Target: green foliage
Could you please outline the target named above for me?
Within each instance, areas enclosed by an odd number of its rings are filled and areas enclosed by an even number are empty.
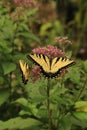
[[[61,126],[60,130],[71,130],[72,123],[70,119],[71,118],[70,115],[65,115],[67,116],[63,117],[60,123],[60,128]]]
[[[16,70],[16,64],[15,64],[11,62],[4,62],[0,65],[2,65],[2,67],[4,75],[8,74]],[[7,68],[8,68],[8,69],[7,70]]]
[[[4,130],[7,129],[22,129],[27,128],[33,130],[39,129],[38,128],[38,126],[41,125],[41,122],[34,119],[29,118],[25,119],[24,119],[20,117],[15,117],[17,118],[14,118],[4,122],[2,121],[0,121],[0,129]]]
[[[0,106],[5,103],[8,99],[10,95],[9,90],[7,89],[0,89]]]
[[[87,112],[83,112],[79,111],[80,112],[75,112],[74,111],[73,116],[75,116],[75,118],[77,118],[81,120],[86,120],[87,122]],[[87,127],[87,126],[86,125],[86,127]]]
[[[73,112],[73,116],[74,116],[79,119],[82,120],[87,120],[87,101],[79,101],[77,102],[76,102],[74,107],[75,111]]]
[[[48,23],[43,24],[40,29],[40,36],[45,37],[43,38],[47,37],[47,41],[48,40],[50,44],[55,45],[54,38],[55,40],[55,36],[60,35],[64,35],[64,28],[62,24],[61,25],[60,21],[56,20]]]
[[[19,130],[48,130],[48,117],[47,98],[48,100],[47,93],[47,80],[44,76],[34,82],[30,78],[27,85],[24,85],[21,80],[21,76],[18,63],[20,59],[26,61],[31,65],[26,57],[26,54],[31,52],[31,49],[37,46],[42,45],[46,40],[50,44],[55,45],[54,38],[58,35],[64,35],[66,31],[70,35],[72,34],[73,39],[76,34],[75,31],[73,36],[73,31],[70,27],[66,30],[65,27],[60,20],[51,20],[41,24],[39,30],[37,27],[35,34],[33,33],[32,24],[34,28],[35,20],[38,24],[38,21],[35,16],[37,12],[37,8],[31,9],[27,9],[23,8],[18,15],[17,12],[17,8],[15,5],[11,5],[11,11],[8,5],[4,5],[2,0],[0,3],[0,130],[10,129]],[[76,65],[70,68],[66,74],[62,77],[55,78],[50,80],[50,97],[49,97],[51,113],[52,123],[52,130],[78,130],[80,126],[82,130],[87,128],[87,71],[87,60],[76,59]],[[80,0],[79,7],[82,10],[78,11],[73,22],[70,23],[72,26],[74,21],[77,30],[82,29],[75,40],[83,42],[82,41],[86,34],[87,22],[87,11],[84,15],[83,22],[81,20],[83,15],[84,9],[87,5],[87,1]],[[67,56],[71,57],[72,52],[68,49]],[[74,52],[78,51],[79,46],[77,44]],[[43,42],[38,38],[39,35]],[[24,15],[20,14],[24,12]],[[81,36],[78,40],[78,36]],[[49,44],[47,43],[45,42],[45,44]]]

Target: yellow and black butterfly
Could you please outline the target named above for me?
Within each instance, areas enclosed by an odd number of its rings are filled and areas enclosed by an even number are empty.
[[[33,53],[35,54],[29,54],[28,57],[29,58],[35,62],[36,64],[40,66],[42,72],[46,77],[51,78],[52,78],[60,74],[61,70],[66,68],[74,64],[75,62],[74,61],[64,57],[58,57],[50,58],[47,56],[43,54],[37,54]]]
[[[30,69],[27,63],[22,60],[19,60],[19,63],[22,74],[22,79],[24,84],[28,84],[27,83],[30,73]]]

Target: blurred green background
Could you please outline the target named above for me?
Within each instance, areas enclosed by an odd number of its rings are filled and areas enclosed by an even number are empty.
[[[70,95],[70,102],[67,98],[65,103],[64,100],[62,103],[65,107],[65,113],[67,108],[66,103],[72,103],[76,97],[76,95],[80,89],[84,88],[84,91],[80,99],[81,100],[87,100],[87,82],[86,84],[87,76],[87,20],[87,0],[36,0],[34,6],[27,7],[25,2],[21,7],[13,0],[1,0],[0,3],[0,121],[1,125],[0,126],[0,130],[17,130],[21,129],[22,130],[36,130],[33,125],[37,124],[42,125],[35,120],[29,118],[35,116],[37,109],[36,109],[44,99],[44,96],[39,95],[38,100],[42,100],[38,104],[35,96],[31,104],[26,105],[31,96],[31,100],[35,95],[38,95],[37,90],[33,90],[30,96],[29,93],[32,90],[31,85],[35,89],[37,85],[37,89],[41,86],[44,86],[43,79],[41,83],[35,83],[39,85],[32,84],[27,83],[29,84],[25,87],[22,82],[21,77],[19,66],[19,60],[21,59],[30,64],[32,63],[26,58],[26,55],[30,53],[35,47],[50,45],[59,47],[58,43],[55,42],[55,38],[59,36],[67,36],[72,43],[72,45],[67,47],[66,53],[72,55],[77,62],[77,65],[71,70],[72,74],[65,77],[64,81],[66,86],[68,85],[70,87],[68,91]],[[60,126],[65,123],[66,124],[65,129],[61,127],[57,130],[87,130],[87,120],[79,122],[78,120],[72,119],[74,124],[72,127],[69,123],[69,128],[66,127],[70,121],[65,118],[60,121]],[[43,130],[48,129],[43,127],[37,127],[37,130]],[[39,94],[44,92],[44,88],[42,87],[42,90],[40,90]],[[65,87],[62,91],[64,95],[66,92]],[[60,103],[62,98],[57,101]],[[45,112],[42,117],[45,118]],[[15,120],[9,120],[15,117]],[[59,81],[59,86],[62,82]],[[39,118],[37,116],[33,119]],[[22,126],[23,121],[25,125]],[[40,114],[41,116],[41,111],[39,110]],[[61,108],[61,112],[62,110],[64,108]],[[25,118],[20,118],[23,116]],[[62,49],[62,46],[59,48]],[[33,109],[33,112],[30,110]],[[61,95],[61,91],[59,95]]]

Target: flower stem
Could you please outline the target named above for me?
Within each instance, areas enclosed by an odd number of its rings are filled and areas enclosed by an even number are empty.
[[[50,79],[48,77],[47,84],[47,105],[48,117],[48,123],[49,125],[48,130],[51,130],[52,127],[50,126],[52,125],[51,116],[50,103]]]
[[[87,82],[87,77],[86,80],[84,82],[83,86],[82,86],[76,99],[75,102],[79,100],[85,88],[85,86]]]

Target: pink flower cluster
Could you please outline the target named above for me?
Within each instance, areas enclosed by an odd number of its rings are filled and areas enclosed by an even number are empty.
[[[33,76],[32,80],[33,82],[37,80],[39,77],[40,79],[40,67],[39,66],[35,66],[32,70],[32,78]]]
[[[55,41],[59,43],[61,45],[66,44],[64,43],[71,44],[73,43],[67,38],[69,37],[61,37],[59,36],[55,38]]]
[[[32,50],[33,53],[39,54],[43,54],[49,57],[50,59],[50,57],[61,56],[65,56],[65,53],[61,50],[56,47],[56,46],[49,45],[46,47],[39,47]]]
[[[36,4],[37,3],[33,0],[14,0],[14,3],[21,7],[25,7],[30,8],[35,6]]]

